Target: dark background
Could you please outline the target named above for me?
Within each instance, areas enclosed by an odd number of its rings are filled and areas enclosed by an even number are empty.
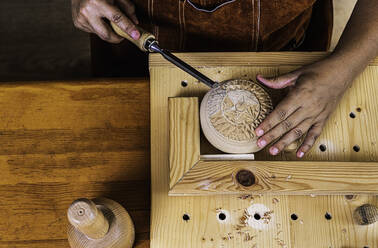
[[[90,70],[90,46],[89,35],[77,29],[73,26],[71,15],[71,0],[0,0],[0,81],[52,80],[69,79],[87,78],[91,75]]]

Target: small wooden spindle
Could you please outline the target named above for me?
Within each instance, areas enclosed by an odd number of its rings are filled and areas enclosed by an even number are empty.
[[[79,199],[73,202],[69,208],[67,214],[69,222],[67,233],[69,245],[73,248],[132,248],[135,238],[135,229],[131,218],[127,211],[118,203],[112,200],[104,198],[97,198],[92,200],[84,199]]]
[[[95,239],[99,239],[105,236],[109,229],[109,223],[102,213],[91,200],[82,198],[84,199],[79,199],[73,202],[69,208],[67,213],[68,219],[72,226],[73,226],[90,238]]]

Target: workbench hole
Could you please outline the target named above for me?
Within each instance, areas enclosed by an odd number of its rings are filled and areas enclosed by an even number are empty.
[[[219,220],[223,220],[222,221],[226,219],[226,215],[224,213],[220,213],[218,216]]]
[[[360,147],[358,145],[354,145],[353,148],[353,149],[355,152],[359,152],[360,151]]]
[[[260,214],[256,213],[254,215],[254,219],[256,220],[260,220],[261,218]]]
[[[181,83],[182,87],[187,87],[188,85],[187,81],[182,81]]]
[[[331,220],[332,218],[331,214],[327,212],[326,211],[325,217],[327,220]]]
[[[352,111],[349,115],[350,117],[350,118],[354,119],[356,116]]]
[[[321,152],[325,152],[327,148],[326,145],[322,144],[319,146],[319,148]]]
[[[357,112],[361,112],[362,109],[359,107],[357,108],[356,109]]]
[[[253,173],[251,171],[243,169],[237,172],[236,177],[237,182],[243,186],[247,187],[252,186],[255,182],[255,177]]]
[[[368,246],[364,246],[363,248],[370,248]]]
[[[189,221],[190,220],[190,216],[188,214],[184,214],[182,218],[183,218],[184,221]]]
[[[297,221],[298,217],[294,212],[292,215],[291,213],[291,219],[295,221],[296,219]]]

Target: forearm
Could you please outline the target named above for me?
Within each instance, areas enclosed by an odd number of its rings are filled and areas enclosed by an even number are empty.
[[[356,5],[338,44],[335,49],[330,58],[332,60],[340,66],[345,68],[345,73],[349,74],[348,77],[355,78],[360,73],[361,73],[371,60],[375,58],[378,54],[378,1],[366,0],[359,0]]]

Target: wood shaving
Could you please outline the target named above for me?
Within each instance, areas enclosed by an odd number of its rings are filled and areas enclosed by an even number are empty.
[[[265,212],[264,214],[261,218],[265,224],[269,224],[269,221],[270,223],[272,216],[270,215],[272,215],[274,211],[267,211],[269,212]]]
[[[288,175],[286,179],[286,181],[290,180],[292,177],[292,175]]]
[[[244,227],[248,224],[248,220],[251,216],[246,209],[245,209],[243,213],[243,215],[240,219],[240,224]]]
[[[303,224],[303,220],[302,219],[298,221],[300,222],[298,223]]]
[[[277,239],[277,241],[278,245],[279,245],[283,248],[287,248],[287,246],[283,240],[281,239]]]
[[[254,199],[252,195],[248,194],[246,195],[244,195],[238,196],[238,199],[242,199],[243,200],[248,199],[252,199],[253,200]]]
[[[249,233],[245,233],[244,237],[244,241],[247,242],[248,242],[254,239],[255,238],[255,234],[254,236],[251,236]]]
[[[273,198],[272,201],[273,204],[275,204],[279,202],[280,200],[277,198]]]
[[[253,244],[251,248],[257,248],[257,244]]]
[[[310,197],[316,197],[316,195],[314,194],[310,194]]]

